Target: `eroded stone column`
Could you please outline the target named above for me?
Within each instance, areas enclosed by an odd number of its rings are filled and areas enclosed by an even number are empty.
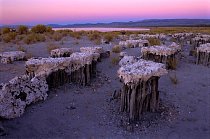
[[[158,109],[159,105],[159,100],[158,81],[160,77],[161,76],[167,74],[167,70],[165,68],[164,64],[152,62],[153,61],[147,61],[142,59],[136,60],[130,56],[130,57],[126,57],[121,60],[120,65],[121,66],[119,70],[118,71],[118,75],[121,80],[123,84],[121,95],[121,111],[125,111],[129,113],[129,118],[132,120],[138,120],[141,116],[141,114],[145,111],[149,111],[154,112]],[[130,58],[130,63],[126,62],[129,58]]]

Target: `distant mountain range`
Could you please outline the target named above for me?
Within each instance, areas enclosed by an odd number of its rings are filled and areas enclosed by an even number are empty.
[[[73,28],[86,27],[170,27],[187,26],[209,26],[210,28],[210,19],[151,19],[149,20],[145,20],[139,21],[121,22],[103,23],[99,23],[93,24],[89,23],[85,24],[70,24],[66,25],[50,24],[48,25],[54,28],[70,28],[75,27]]]
[[[210,27],[210,19],[150,19],[148,20],[135,21],[125,22],[121,22],[103,23],[99,23],[91,24],[93,23],[79,24],[69,24],[65,25],[53,24],[49,24],[46,26],[50,26],[53,28],[70,28],[95,27],[105,27],[103,28],[113,27],[117,28],[122,27],[127,27],[125,28],[134,27],[174,27],[185,26],[183,27],[192,26],[206,26]],[[11,25],[8,27],[17,27],[17,25]],[[29,27],[31,27],[30,25]]]

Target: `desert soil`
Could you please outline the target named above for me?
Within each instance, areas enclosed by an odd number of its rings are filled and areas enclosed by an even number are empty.
[[[23,139],[40,138],[49,138],[51,139],[62,138],[146,138],[162,139],[173,138],[210,139],[210,68],[194,64],[195,58],[189,55],[189,45],[185,45],[182,52],[182,56],[179,62],[177,69],[173,71],[169,71],[169,74],[160,78],[159,84],[160,98],[161,99],[159,112],[153,113],[144,113],[141,119],[137,122],[129,122],[127,114],[120,112],[120,102],[119,98],[115,92],[119,92],[122,85],[117,76],[118,65],[111,64],[113,57],[117,57],[118,54],[111,54],[110,58],[103,59],[97,65],[97,77],[91,81],[90,85],[83,87],[73,84],[67,84],[49,92],[49,96],[46,101],[37,103],[27,107],[25,113],[19,118],[8,120],[2,119],[2,125],[6,134],[0,137],[4,139],[17,138]],[[24,67],[24,62],[15,62],[12,64],[4,65],[0,63],[0,82],[7,82],[17,75],[21,75],[25,72]],[[71,38],[66,38],[63,45],[61,42],[52,42],[63,47],[72,47],[75,51],[79,51],[79,47],[94,46],[94,43],[85,38],[81,40],[75,40]],[[48,57],[47,45],[50,43],[48,42],[29,45],[21,45],[30,53],[36,57]],[[1,43],[0,46],[5,51],[16,50],[17,46],[13,44],[7,44]],[[130,55],[140,56],[140,48],[132,48],[124,50]],[[115,44],[99,45],[109,50]],[[175,84],[169,79],[176,76],[179,83]]]

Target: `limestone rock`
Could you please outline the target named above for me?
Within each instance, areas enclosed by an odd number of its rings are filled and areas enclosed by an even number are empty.
[[[167,46],[165,45],[157,46],[143,47],[141,48],[141,52],[144,54],[142,55],[150,53],[152,54],[159,55],[163,55],[165,56],[174,54],[179,51],[181,50],[181,46],[173,42],[172,44]]]
[[[121,46],[130,47],[134,48],[135,47],[139,47],[148,46],[149,44],[150,43],[146,40],[142,40],[141,39],[137,40],[132,40],[120,41],[119,44]]]
[[[80,50],[81,52],[86,53],[100,53],[98,54],[104,53],[104,49],[101,47],[81,47]]]
[[[199,45],[201,46],[197,48],[197,52],[203,52],[210,53],[210,43],[206,43],[206,44]]]
[[[51,51],[50,53],[51,57],[55,58],[56,57],[69,57],[73,52],[74,51],[70,48],[61,48],[52,50]]]
[[[45,100],[47,97],[48,86],[46,82],[45,78],[39,77],[35,77],[31,79],[30,77],[26,75],[21,75],[23,76],[16,77],[9,81],[9,83],[4,84],[1,90],[0,91],[0,117],[7,118],[13,118],[21,116],[24,112],[26,106],[36,102],[40,100]]]
[[[131,63],[128,62],[122,62],[121,66],[118,71],[118,75],[121,80],[123,84],[121,95],[121,111],[125,111],[129,113],[129,119],[132,120],[136,120],[140,118],[143,111],[151,111],[153,112],[157,110],[159,106],[159,100],[158,81],[160,77],[161,76],[167,74],[167,71],[164,64],[152,62],[153,61],[148,61],[141,59],[138,60],[133,57],[129,56],[131,57],[125,57],[124,61],[127,59],[131,61]]]
[[[127,56],[129,55],[125,52],[120,52],[120,58],[124,58],[122,57]]]
[[[137,61],[136,57],[132,56],[125,56],[120,60],[119,64],[120,66],[124,66],[128,64],[132,64],[136,62],[137,62]]]
[[[196,56],[196,51],[197,47],[198,47],[202,44],[210,43],[210,35],[198,34],[197,33],[196,37],[195,37],[190,40],[191,46],[190,54],[188,55]]]
[[[80,50],[82,53],[92,53],[96,55],[96,54],[100,54],[100,57],[97,59],[100,60],[100,58],[105,58],[110,56],[110,51],[106,51],[101,47],[81,47]]]
[[[197,47],[197,57],[196,64],[203,64],[205,66],[209,66],[210,64],[210,43],[208,43],[200,45],[200,47]]]
[[[0,53],[1,63],[5,63],[5,64],[9,63],[13,63],[11,62],[25,59],[25,52],[19,51],[12,51],[10,52],[6,52]]]
[[[33,77],[36,76],[43,76],[47,77],[50,73],[57,71],[60,69],[62,69],[66,70],[67,73],[70,73],[79,69],[87,64],[88,65],[92,64],[92,61],[97,61],[98,57],[99,59],[100,54],[96,53],[82,53],[76,52],[72,54],[71,55],[70,57],[56,58],[43,58],[33,59],[35,58],[29,59],[26,63],[26,71],[29,75]]]
[[[123,82],[126,84],[130,83],[133,84],[137,84],[140,79],[146,81],[153,76],[155,76],[159,77],[163,75],[167,74],[167,70],[165,69],[165,65],[163,64],[154,62],[141,59],[135,61],[135,59],[130,57],[127,57],[134,63],[126,64],[120,64],[122,65],[118,71],[118,74],[121,79],[123,79]]]

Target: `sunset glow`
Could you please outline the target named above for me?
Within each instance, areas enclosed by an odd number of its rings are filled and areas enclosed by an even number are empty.
[[[0,24],[31,24],[31,25],[40,23],[44,24],[55,23],[63,24],[82,23],[108,22],[121,21],[136,21],[144,19],[181,18],[195,18],[210,19],[210,0],[178,0],[174,1],[164,0],[148,0],[144,1],[138,0],[0,0]]]

